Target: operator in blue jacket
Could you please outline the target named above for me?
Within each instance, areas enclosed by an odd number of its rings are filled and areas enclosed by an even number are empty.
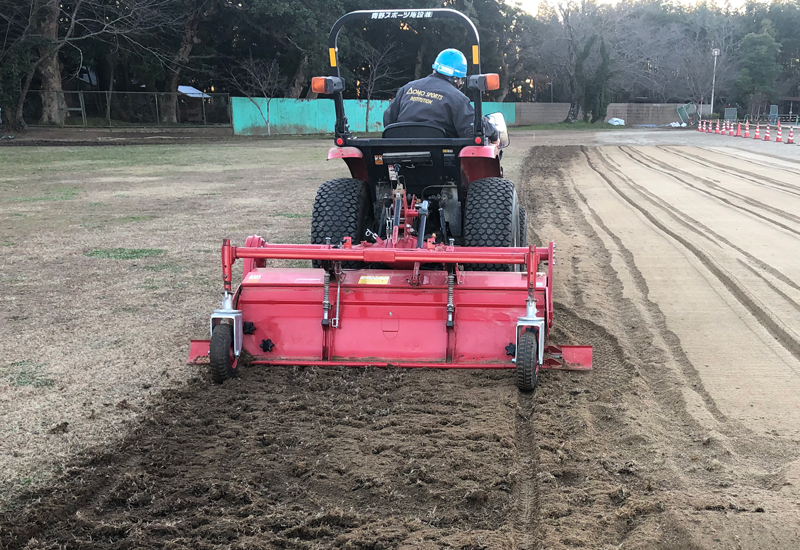
[[[434,70],[429,76],[409,83],[399,89],[396,96],[384,113],[384,127],[397,122],[420,122],[434,124],[441,127],[448,137],[471,138],[474,134],[473,129],[475,114],[469,98],[460,91],[467,73],[467,61],[463,53],[455,49],[447,49],[440,52],[432,66]],[[496,129],[484,119],[485,134],[492,140],[496,140]]]

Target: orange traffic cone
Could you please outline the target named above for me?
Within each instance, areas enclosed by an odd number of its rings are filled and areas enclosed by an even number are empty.
[[[789,134],[786,144],[794,144],[793,137],[793,126],[790,126]]]
[[[744,138],[748,138],[750,137],[749,126],[749,118],[745,123],[745,127]]]
[[[777,130],[777,134],[776,139],[775,141],[779,143],[782,142],[782,135],[780,122],[778,119]]]
[[[716,128],[714,133],[716,134],[720,134],[720,122],[718,119],[716,122]]]
[[[757,127],[753,138],[757,140],[760,139],[760,123],[757,123]]]
[[[737,127],[735,137],[742,137],[741,128],[741,122],[737,122]]]
[[[734,125],[733,121],[729,121],[729,130],[728,135],[732,137],[735,135],[734,129]]]
[[[770,126],[771,125],[767,124],[765,130],[764,141],[771,141],[770,134]]]
[[[702,132],[702,128],[703,122],[704,121],[700,120],[697,125],[697,130],[698,132]]]

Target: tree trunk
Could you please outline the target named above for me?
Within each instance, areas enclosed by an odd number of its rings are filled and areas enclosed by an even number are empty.
[[[177,91],[180,73],[180,68],[178,67],[171,71],[169,87],[169,94],[165,103],[161,114],[162,118],[162,122],[178,123],[177,113],[178,97]]]
[[[414,76],[415,80],[422,78],[424,74],[427,74],[424,69],[423,65],[423,61],[426,49],[426,45],[424,41],[423,41],[420,46],[417,54],[417,58],[415,66]]]
[[[506,98],[510,91],[510,69],[508,64],[504,58],[501,65],[500,76],[500,88],[498,92],[498,102],[504,102]],[[503,56],[501,52],[501,59]]]
[[[13,124],[14,120],[13,113],[14,111],[11,105],[6,104],[2,104],[0,107],[0,135],[7,132],[11,132],[16,130]]]
[[[308,56],[304,55],[303,59],[298,66],[291,84],[288,91],[288,97],[290,98],[299,99],[303,88],[306,84],[307,77],[306,74],[308,66]]]
[[[25,101],[34,73],[32,70],[25,79],[18,101],[15,111],[9,111],[9,121],[6,123],[4,119],[4,124],[7,124],[7,130],[24,130],[28,128],[24,120],[23,111]]]
[[[54,48],[58,40],[58,27],[60,8],[60,0],[48,0],[45,16],[39,27],[42,37],[51,43],[38,49],[42,60],[38,67],[38,71],[42,82],[42,113],[41,124],[48,124],[63,125],[64,121],[63,96],[61,77],[61,65],[58,58],[58,50]]]
[[[577,96],[573,93],[571,97],[570,106],[567,116],[564,122],[569,122],[571,123],[577,120],[580,113],[581,102],[581,98],[579,93]]]
[[[111,125],[111,106],[113,93],[114,76],[115,68],[115,64],[110,57],[108,61],[109,67],[109,74],[108,87],[106,96],[107,100],[106,107],[106,120],[109,126]]]
[[[205,2],[196,2],[196,7],[187,17],[183,26],[180,45],[172,60],[172,66],[170,71],[169,84],[169,90],[170,94],[164,106],[164,110],[162,114],[162,122],[168,122],[177,123],[177,115],[178,89],[180,74],[183,67],[188,63],[191,52],[195,43],[199,42],[197,35],[198,26],[203,15],[203,10],[205,6]]]

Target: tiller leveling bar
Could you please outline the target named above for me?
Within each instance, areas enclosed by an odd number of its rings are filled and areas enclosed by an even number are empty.
[[[374,243],[353,244],[348,236],[341,245],[268,244],[259,236],[249,236],[244,247],[231,246],[229,238],[223,241],[222,252],[224,291],[223,306],[211,315],[212,343],[217,325],[229,325],[232,336],[221,343],[230,346],[226,366],[233,377],[242,351],[248,354],[248,363],[270,365],[305,365],[382,366],[448,368],[517,368],[517,386],[530,392],[536,384],[538,369],[590,370],[593,354],[591,346],[553,346],[546,343],[553,320],[552,288],[555,245],[551,241],[547,247],[503,248],[460,247],[398,234],[405,221],[421,214],[412,198],[411,205],[404,204],[404,219],[385,240],[371,233]],[[323,268],[266,268],[267,259],[316,260]],[[192,340],[189,363],[203,363],[209,356],[210,340]],[[504,272],[463,270],[460,264],[500,264],[520,266],[522,270]],[[242,283],[232,292],[232,266],[236,259],[244,259]],[[379,268],[343,270],[342,262],[358,262]],[[547,262],[546,272],[537,271],[541,262]],[[211,362],[215,361],[215,344],[211,343]]]

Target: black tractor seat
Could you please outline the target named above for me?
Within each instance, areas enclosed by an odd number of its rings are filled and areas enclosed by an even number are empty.
[[[444,128],[432,123],[416,122],[400,122],[391,124],[385,127],[382,136],[384,138],[418,138],[425,139],[448,138],[447,134]]]

